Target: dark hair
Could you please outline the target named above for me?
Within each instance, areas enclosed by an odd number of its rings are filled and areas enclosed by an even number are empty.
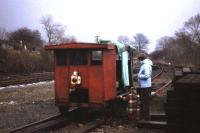
[[[138,60],[142,61],[142,60],[146,59],[146,55],[144,53],[140,53],[138,56]]]

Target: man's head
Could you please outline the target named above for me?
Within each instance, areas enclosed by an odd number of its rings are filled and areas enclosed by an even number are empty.
[[[147,58],[146,57],[145,53],[140,53],[138,56],[138,60],[141,61],[142,61]]]

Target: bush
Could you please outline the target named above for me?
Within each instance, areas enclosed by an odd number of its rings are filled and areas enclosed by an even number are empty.
[[[15,73],[32,73],[37,72],[52,71],[52,67],[53,65],[51,60],[52,60],[50,53],[48,53],[45,51],[44,50],[40,52],[31,52],[23,50],[23,51],[10,50],[0,49],[0,73],[8,74]]]

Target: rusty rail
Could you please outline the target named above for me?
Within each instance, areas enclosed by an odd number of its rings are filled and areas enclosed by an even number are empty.
[[[64,122],[68,120],[60,114],[59,114],[51,117],[45,118],[47,119],[40,120],[40,121],[29,124],[22,127],[20,127],[9,132],[10,133],[17,133],[28,132],[30,133],[34,132],[38,132],[42,130],[46,130],[44,129],[51,127],[49,126],[54,126],[60,124],[61,126],[61,123],[66,123]]]
[[[33,133],[45,132],[54,130],[58,130],[58,131],[66,126],[68,126],[72,121],[76,121],[76,119],[82,119],[78,117],[75,116],[78,116],[83,113],[81,109],[77,108],[76,109],[72,109],[72,110],[65,114],[60,114],[41,120],[40,121],[29,124],[22,127],[20,127],[9,132],[10,133],[27,133],[25,132],[31,133],[35,132]],[[102,119],[99,119],[95,118],[86,123],[83,127],[77,128],[73,130],[69,131],[71,132],[76,133],[85,133],[90,131],[96,128],[105,123],[106,122]]]
[[[53,78],[53,72],[46,72],[44,73],[38,73],[26,75],[21,75],[7,76],[7,78],[4,78],[0,79],[0,86],[3,87],[11,85],[24,84],[37,82],[42,81],[52,80]]]
[[[163,67],[160,67],[160,72],[153,77],[152,76],[152,80],[154,80],[160,76],[163,72],[164,71]]]
[[[155,90],[154,94],[151,96],[156,96],[158,94],[164,89],[170,85],[171,85],[172,81],[173,80],[170,80],[161,87]]]
[[[72,132],[75,133],[86,133],[93,130],[98,127],[105,123],[105,121],[104,120],[96,119],[92,121],[87,123],[84,127],[79,128]]]

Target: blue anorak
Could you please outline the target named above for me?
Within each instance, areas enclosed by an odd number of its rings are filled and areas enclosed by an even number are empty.
[[[151,87],[151,82],[152,68],[153,63],[152,62],[150,59],[143,59],[145,60],[141,61],[141,65],[138,75],[138,80],[140,88],[146,88]]]

